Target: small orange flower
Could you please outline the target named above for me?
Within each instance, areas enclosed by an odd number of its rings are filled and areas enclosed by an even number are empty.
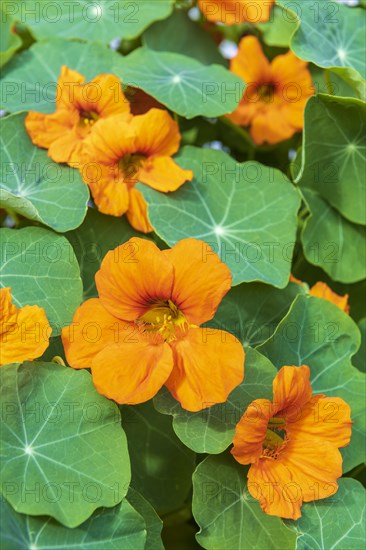
[[[330,287],[326,283],[322,282],[318,282],[310,288],[309,293],[310,295],[322,298],[327,300],[334,304],[341,309],[345,313],[349,314],[348,294],[341,296],[332,291]]]
[[[237,24],[244,22],[255,24],[268,21],[271,8],[275,0],[198,0],[199,7],[206,19],[212,22],[221,22],[228,25]]]
[[[46,315],[43,309],[35,305],[18,308],[12,303],[11,292],[10,288],[0,288],[0,366],[14,362],[21,362],[27,360],[32,360],[41,356],[47,348],[49,343],[49,337],[52,331],[47,319]]]
[[[351,430],[350,407],[340,398],[321,395],[312,395],[309,366],[283,366],[273,381],[273,403],[263,398],[253,401],[238,423],[231,452],[236,460],[242,464],[251,464],[248,474],[248,489],[253,498],[259,500],[262,510],[268,514],[296,520],[301,516],[300,510],[302,503],[326,498],[334,494],[338,488],[336,481],[342,474],[342,458],[338,448],[347,446],[350,440]]]
[[[147,216],[147,207],[142,195],[134,186],[139,181],[159,191],[166,192],[177,190],[185,181],[192,179],[192,171],[180,168],[171,157],[179,149],[180,137],[178,125],[167,112],[159,109],[151,109],[145,114],[133,117],[130,121],[121,115],[102,120],[85,141],[82,150],[82,165],[80,169],[84,180],[90,187],[95,202],[101,212],[116,216],[126,213],[131,225],[136,229],[146,233],[153,230]]]
[[[86,301],[76,312],[71,326],[63,329],[62,338],[68,363],[74,368],[91,368],[94,384],[99,392],[119,403],[135,404],[150,400],[164,384],[184,408],[190,411],[198,411],[214,404],[224,402],[231,391],[244,379],[244,351],[239,341],[226,331],[201,328],[199,326],[212,318],[221,300],[231,287],[231,273],[206,243],[193,239],[182,240],[171,249],[160,251],[153,242],[137,238],[133,238],[107,254],[96,277],[99,298]]]
[[[240,104],[234,112],[227,117],[237,125],[247,126],[251,124],[250,133],[252,138],[256,144],[270,143],[275,144],[291,137],[297,132],[302,130],[304,125],[304,111],[307,100],[314,92],[311,75],[307,68],[307,63],[299,59],[290,51],[283,55],[278,56],[270,63],[264,55],[259,40],[253,36],[247,36],[240,41],[238,54],[231,61],[230,70],[244,80],[247,86]]]
[[[58,80],[56,102],[56,112],[52,114],[46,114],[30,111],[26,118],[25,125],[33,143],[38,146],[48,149],[48,154],[54,161],[74,164],[78,164],[81,146],[83,141],[97,122],[112,115],[124,113],[128,117],[130,110],[129,104],[122,91],[120,80],[115,76],[108,74],[99,75],[89,83],[85,83],[85,79],[82,75],[75,71],[63,66]]]

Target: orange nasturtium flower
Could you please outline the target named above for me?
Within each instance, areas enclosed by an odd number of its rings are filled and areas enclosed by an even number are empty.
[[[326,283],[322,282],[318,282],[310,288],[309,293],[310,295],[322,298],[327,300],[331,302],[341,309],[345,313],[349,314],[348,294],[343,296],[339,295],[332,291],[330,287]]]
[[[12,302],[11,292],[10,288],[0,288],[0,366],[14,362],[21,362],[27,360],[32,360],[41,356],[47,348],[49,343],[49,337],[52,331],[44,310],[36,305],[17,308]]]
[[[160,251],[153,242],[133,237],[126,243],[107,253],[96,276],[99,298],[87,300],[76,312],[71,326],[63,328],[62,338],[68,363],[74,368],[91,368],[94,385],[99,392],[121,404],[136,404],[150,400],[164,384],[184,408],[190,411],[198,411],[214,404],[224,402],[231,391],[242,382],[244,374],[244,350],[236,337],[224,331],[198,327],[212,318],[221,300],[230,288],[232,279],[229,269],[205,243],[194,239],[182,240],[170,250]]]
[[[127,118],[130,114],[130,106],[122,91],[120,80],[115,76],[108,74],[99,75],[89,83],[85,83],[85,78],[77,72],[63,65],[57,85],[56,104],[56,113],[46,114],[30,111],[26,118],[25,125],[32,142],[37,146],[48,149],[48,154],[54,161],[75,164],[79,163],[79,155],[82,142],[97,122],[112,115],[124,113]]]
[[[307,100],[314,92],[311,75],[307,68],[307,63],[299,59],[290,51],[283,55],[278,56],[270,63],[263,53],[259,40],[253,36],[247,36],[240,41],[238,53],[231,61],[230,70],[244,80],[247,86],[239,106],[228,118],[237,125],[246,126],[251,125],[250,132],[253,141],[257,144],[269,143],[274,144],[290,138],[297,132],[302,130],[304,125],[304,111]]]
[[[269,21],[270,11],[275,0],[198,0],[198,5],[201,11],[207,20],[213,22],[221,22],[229,25],[242,23],[243,22],[256,23]]]
[[[301,516],[300,510],[302,503],[326,498],[334,494],[338,488],[336,481],[342,474],[342,456],[338,449],[349,444],[351,433],[350,407],[340,398],[321,395],[312,395],[309,366],[283,366],[273,381],[273,402],[262,398],[253,401],[238,423],[231,452],[237,461],[242,464],[251,464],[248,474],[248,489],[253,498],[259,500],[261,508],[268,514],[296,520]]]
[[[123,115],[115,116],[101,121],[85,141],[82,149],[80,170],[83,178],[90,188],[97,207],[103,213],[118,216],[127,213],[128,220],[135,229],[146,233],[153,230],[147,216],[147,205],[141,193],[135,188],[135,184],[139,181],[161,192],[175,191],[186,181],[192,179],[192,171],[180,168],[171,157],[178,150],[181,136],[177,124],[166,111],[151,108],[146,114],[135,116],[130,120]]]

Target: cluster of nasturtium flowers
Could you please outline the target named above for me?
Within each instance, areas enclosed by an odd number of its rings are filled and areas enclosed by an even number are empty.
[[[230,270],[205,242],[186,238],[168,250],[161,250],[150,240],[133,238],[106,254],[96,277],[98,297],[87,300],[76,311],[71,325],[62,329],[62,340],[67,360],[72,369],[90,368],[96,391],[120,404],[137,404],[152,399],[164,385],[185,410],[196,412],[217,403],[223,403],[244,378],[245,351],[237,338],[223,330],[207,331],[202,325],[213,318],[221,301],[233,284]],[[62,66],[59,80],[55,114],[29,112],[25,124],[33,143],[47,149],[52,160],[78,168],[91,191],[95,204],[101,212],[116,216],[126,214],[133,228],[146,233],[151,232],[146,203],[134,184],[139,181],[161,192],[173,191],[194,177],[192,172],[179,167],[172,158],[180,143],[179,127],[163,107],[144,95],[135,103],[128,101],[118,78],[112,75],[100,75],[89,83],[76,71]],[[342,474],[342,460],[339,448],[349,444],[351,433],[350,407],[341,399],[312,394],[309,366],[282,366],[273,382],[273,401],[258,399],[252,402],[238,423],[231,452],[239,463],[251,465],[248,474],[248,489],[267,514],[298,519],[302,502],[328,497],[337,490],[337,480]],[[255,36],[241,40],[237,57],[232,60],[231,69],[248,82],[255,82],[256,101],[248,93],[230,118],[238,125],[250,125],[253,141],[274,143],[288,138],[303,127],[303,113],[306,100],[312,93],[311,78],[305,64],[290,52],[268,63]],[[1,289],[0,365],[39,358],[48,346],[51,332],[44,310],[36,305],[18,308],[12,303],[11,288]],[[338,296],[323,283],[317,283],[308,293],[331,301],[348,314],[347,296]],[[283,90],[289,82],[296,82],[303,91],[298,101],[287,101]],[[85,328],[91,323],[98,323],[100,336],[95,341],[85,338]],[[337,405],[337,423],[324,423],[330,401]],[[36,325],[46,328],[47,338],[38,339],[33,336]]]

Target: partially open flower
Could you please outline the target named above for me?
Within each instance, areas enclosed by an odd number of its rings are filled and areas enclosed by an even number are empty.
[[[273,381],[273,403],[265,399],[259,399],[252,402],[237,425],[231,453],[240,464],[251,464],[248,474],[248,489],[253,498],[259,500],[262,510],[268,514],[296,520],[301,516],[300,510],[302,503],[329,497],[337,491],[338,487],[336,481],[342,474],[342,457],[338,448],[348,445],[351,435],[350,407],[341,398],[322,395],[312,395],[309,366],[283,366]]]
[[[250,133],[253,140],[257,145],[266,142],[274,144],[290,138],[297,132],[303,129],[304,123],[304,111],[307,100],[314,92],[311,75],[307,68],[307,63],[299,59],[290,51],[286,54],[277,56],[272,62],[268,61],[263,52],[259,40],[253,36],[246,36],[240,41],[238,54],[231,61],[230,70],[241,78],[247,85],[242,99],[237,109],[227,117],[237,125],[250,126]]]
[[[72,164],[79,164],[79,156],[83,140],[88,136],[96,122],[116,114],[123,114],[128,117],[130,116],[130,106],[123,93],[119,78],[110,74],[99,75],[89,83],[85,83],[85,77],[63,65],[57,85],[56,112],[51,114],[46,114],[30,111],[26,118],[25,125],[33,143],[38,146],[48,149],[48,154],[54,161]]]
[[[44,310],[36,305],[18,308],[12,303],[11,288],[0,288],[0,366],[14,362],[21,362],[27,360],[32,360],[41,356],[47,348],[49,344],[49,338],[52,331]]]
[[[171,157],[179,149],[180,137],[178,125],[167,112],[159,109],[151,109],[145,114],[136,116],[129,120],[122,115],[100,121],[83,145],[81,172],[84,181],[89,185],[95,202],[101,212],[116,216],[126,213],[131,225],[136,229],[143,232],[153,231],[146,214],[147,206],[141,193],[135,188],[135,184],[139,181],[161,192],[175,191],[186,181],[192,179],[192,171],[180,168]]]
[[[232,335],[222,330],[199,328],[199,326],[212,318],[221,300],[231,287],[231,273],[206,243],[193,239],[182,240],[171,249],[161,251],[150,241],[133,238],[107,254],[96,277],[99,298],[86,301],[76,312],[71,326],[63,329],[62,338],[69,364],[75,368],[91,368],[94,384],[100,393],[120,403],[135,404],[150,400],[164,384],[184,408],[190,411],[198,411],[214,404],[225,402],[230,392],[244,379],[244,352],[241,343]]]
[[[228,25],[237,24],[245,22],[255,24],[268,21],[274,0],[198,0],[198,5],[205,18],[209,21],[214,22],[220,22]]]

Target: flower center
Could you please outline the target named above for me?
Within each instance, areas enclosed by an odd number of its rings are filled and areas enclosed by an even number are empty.
[[[260,84],[257,89],[257,92],[261,101],[268,103],[272,102],[276,91],[276,85],[273,83],[263,83],[265,84]]]
[[[268,458],[277,459],[281,450],[283,449],[287,441],[286,430],[286,422],[284,418],[280,418],[272,417],[269,421],[263,446],[262,453],[261,457]]]
[[[80,113],[80,124],[83,126],[91,126],[98,120],[99,116],[98,112],[92,111],[87,111],[81,110]]]
[[[178,328],[183,330],[189,326],[183,314],[171,300],[166,301],[159,301],[153,304],[151,308],[137,321],[142,324],[142,325],[145,330],[160,333],[166,342],[170,342],[176,339],[176,332]]]
[[[119,169],[122,171],[125,183],[135,184],[138,180],[139,171],[143,163],[146,159],[146,155],[139,153],[131,153],[125,155],[119,160],[118,165]]]

